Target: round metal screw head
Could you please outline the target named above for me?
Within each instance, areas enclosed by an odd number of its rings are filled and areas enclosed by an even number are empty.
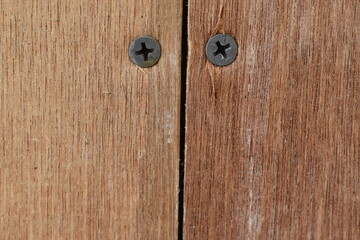
[[[148,68],[154,66],[158,61],[161,55],[161,48],[159,43],[153,38],[149,36],[142,36],[133,40],[129,48],[129,56],[132,62],[136,65],[143,68]]]
[[[238,52],[238,46],[235,39],[232,36],[224,34],[219,34],[210,38],[207,43],[206,48],[206,54],[209,61],[213,64],[219,66],[226,66],[230,64],[236,59]]]

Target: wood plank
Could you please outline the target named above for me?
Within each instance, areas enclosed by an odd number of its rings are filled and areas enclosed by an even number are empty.
[[[0,0],[0,163],[0,239],[175,239],[177,235],[178,164],[179,154],[179,128],[182,3],[177,0],[128,1],[124,0],[57,1],[39,0],[22,1]],[[142,35],[150,35],[158,39],[162,46],[162,57],[157,65],[149,69],[138,69],[128,58],[128,47],[133,38]]]
[[[185,207],[184,239],[360,239],[360,53],[360,2],[356,0],[336,0],[330,1],[302,0],[269,1],[263,0],[189,0],[189,50],[187,92]],[[215,67],[207,61],[204,51],[207,39],[217,33],[227,33],[236,37],[239,47],[239,54],[234,64],[223,68]]]

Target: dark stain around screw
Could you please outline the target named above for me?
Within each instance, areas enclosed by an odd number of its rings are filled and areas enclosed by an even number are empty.
[[[141,49],[135,52],[136,55],[142,55],[144,59],[144,61],[148,61],[149,55],[150,53],[154,52],[154,49],[152,48],[147,48],[145,43],[143,43],[145,42],[141,43]]]
[[[220,53],[223,57],[223,58],[227,59],[228,55],[227,54],[227,50],[230,48],[230,44],[229,43],[225,45],[222,45],[219,40],[218,42],[217,40],[216,44],[218,48],[213,54],[215,56],[219,55]]]

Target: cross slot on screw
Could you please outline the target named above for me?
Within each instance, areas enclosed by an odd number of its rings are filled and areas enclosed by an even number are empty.
[[[220,41],[217,41],[216,44],[218,48],[213,54],[215,57],[220,54],[224,57],[223,58],[227,59],[228,55],[227,54],[227,50],[231,47],[229,43],[224,45],[221,44]]]
[[[144,59],[144,61],[148,61],[149,57],[149,54],[155,51],[154,50],[153,48],[147,48],[145,42],[142,42],[141,45],[141,49],[135,52],[136,55],[142,55]]]

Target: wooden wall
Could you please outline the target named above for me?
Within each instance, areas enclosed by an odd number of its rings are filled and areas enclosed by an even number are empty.
[[[263,0],[94,0],[82,1],[60,0],[30,0],[26,1],[0,0],[0,239],[165,239],[207,240],[216,239],[285,239],[360,239],[360,2],[356,0],[285,0],[281,1]],[[227,67],[215,67],[206,59],[205,46],[208,38],[218,33],[226,33],[235,37],[239,46],[239,53],[235,62]],[[162,49],[161,59],[155,67],[144,69],[136,67],[127,56],[131,40],[142,35],[150,35],[160,42]],[[185,152],[185,170],[179,165],[180,158]],[[181,101],[186,101],[186,114],[181,114]],[[186,116],[186,127],[182,125]]]

